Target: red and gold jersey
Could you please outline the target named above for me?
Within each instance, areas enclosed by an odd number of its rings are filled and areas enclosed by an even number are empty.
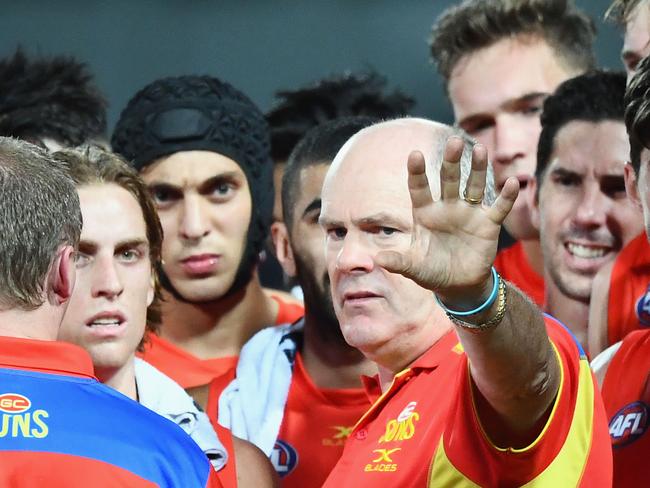
[[[300,353],[297,353],[290,389],[279,434],[270,458],[281,479],[281,487],[288,488],[320,487],[336,464],[342,454],[344,444],[354,425],[371,405],[370,400],[363,388],[353,389],[320,389],[313,384],[304,367]]]
[[[650,331],[632,331],[623,341],[608,367],[603,383],[602,394],[609,421],[609,431],[613,448],[614,470],[614,487],[634,487],[641,486],[641,480],[650,480],[650,464],[648,460],[650,453],[650,433],[646,432],[650,423]]]
[[[523,292],[535,303],[540,307],[544,307],[545,295],[544,279],[531,267],[524,252],[522,244],[518,241],[513,245],[498,252],[494,266],[502,278],[512,283],[516,286]]]
[[[150,334],[143,353],[139,353],[138,355],[164,373],[186,389],[209,384],[214,378],[228,374],[233,375],[238,361],[238,356],[233,356],[205,359],[199,358],[168,341],[154,334]],[[304,309],[299,305],[282,301],[279,297],[271,297],[278,302],[279,307],[275,325],[286,323],[290,320],[295,321],[304,314]]]
[[[339,488],[363,486],[382,487],[430,487],[523,486],[611,486],[612,470],[611,452],[603,407],[584,353],[567,330],[547,316],[547,329],[561,366],[560,390],[546,425],[537,439],[524,449],[498,448],[490,442],[481,427],[474,407],[468,361],[454,332],[449,333],[432,347],[409,368],[396,375],[391,385],[356,425],[345,447],[343,455],[324,485],[329,488]]]
[[[610,279],[607,320],[608,324],[608,344],[614,344],[622,340],[630,332],[645,327],[650,327],[650,245],[644,232],[634,239],[626,246],[621,251],[615,260]]]

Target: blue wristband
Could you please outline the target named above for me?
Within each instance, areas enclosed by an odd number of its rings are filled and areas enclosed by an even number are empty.
[[[448,308],[441,302],[437,295],[435,295],[438,303],[446,313],[456,316],[468,316],[477,314],[489,308],[494,302],[498,294],[499,277],[495,268],[492,265],[491,270],[493,282],[493,287],[491,293],[485,302],[476,308],[472,310],[466,311],[455,311]]]

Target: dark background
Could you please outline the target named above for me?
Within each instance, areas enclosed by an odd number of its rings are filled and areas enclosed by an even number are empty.
[[[161,76],[184,74],[212,74],[230,82],[250,96],[264,111],[270,108],[274,91],[295,87],[333,73],[372,67],[386,76],[391,87],[399,87],[417,100],[415,114],[447,122],[451,121],[451,112],[434,67],[429,60],[427,41],[433,21],[453,1],[447,0],[222,0],[133,0],[87,1],[1,0],[0,56],[11,54],[19,43],[30,53],[50,54],[69,53],[88,63],[110,102],[109,129],[129,98],[144,85]],[[599,30],[596,48],[601,66],[620,69],[619,53],[622,43],[621,34],[615,26],[603,23],[602,18],[611,0],[576,0],[596,20]]]

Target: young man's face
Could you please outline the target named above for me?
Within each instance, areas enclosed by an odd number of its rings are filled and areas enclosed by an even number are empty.
[[[521,191],[513,209],[505,222],[508,232],[517,239],[529,239],[537,237],[537,231],[531,224],[526,199],[527,185],[536,168],[537,145],[541,129],[539,116],[545,97],[554,91],[559,84],[577,73],[571,73],[560,64],[555,54],[543,40],[513,38],[501,41],[466,56],[459,61],[452,71],[448,84],[449,95],[458,125],[486,147],[493,165],[497,190],[499,192],[508,177],[515,176],[520,180]]]
[[[533,218],[539,225],[545,268],[555,284],[563,294],[573,299],[585,302],[589,301],[593,277],[604,264],[612,261],[623,246],[642,231],[639,212],[625,194],[624,169],[629,152],[629,145],[624,123],[617,121],[604,121],[597,123],[581,121],[572,121],[560,129],[555,136],[553,151],[541,184],[538,202],[533,204]]]
[[[650,2],[643,0],[631,13],[625,27],[624,44],[621,55],[628,77],[628,83],[635,72],[638,64],[642,59],[650,54]]]
[[[147,308],[153,300],[152,268],[149,256],[149,247],[144,218],[138,201],[126,190],[114,184],[98,184],[80,187],[78,191],[83,219],[83,227],[76,262],[76,284],[59,333],[60,340],[76,343],[88,351],[97,371],[119,369],[132,360],[145,331]]]
[[[194,302],[205,302],[219,299],[229,290],[235,279],[245,249],[248,229],[252,211],[252,200],[246,176],[240,166],[231,159],[213,152],[203,151],[183,151],[161,159],[144,168],[141,175],[150,189],[156,205],[164,233],[162,250],[163,268],[172,285],[184,299]]]

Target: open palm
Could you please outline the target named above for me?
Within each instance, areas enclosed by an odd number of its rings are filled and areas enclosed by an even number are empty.
[[[421,286],[436,292],[450,292],[476,286],[487,281],[496,255],[499,232],[503,221],[510,211],[517,197],[519,185],[516,179],[509,179],[495,202],[490,206],[480,203],[483,197],[487,172],[487,152],[483,146],[477,145],[473,148],[471,170],[466,186],[464,199],[459,198],[460,174],[460,162],[464,145],[461,137],[453,136],[446,143],[440,175],[441,199],[433,200],[425,170],[424,156],[418,150],[411,153],[408,160],[408,185],[413,207],[414,231],[410,248],[405,252],[385,251],[376,255],[376,262],[389,271],[402,274],[412,279]]]

